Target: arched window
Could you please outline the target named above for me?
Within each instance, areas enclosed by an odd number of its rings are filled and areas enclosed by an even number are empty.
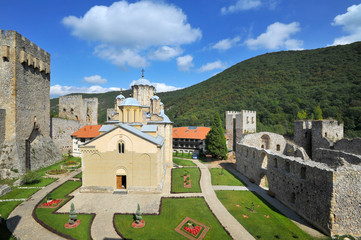
[[[118,153],[120,154],[124,154],[125,150],[125,146],[124,142],[119,142],[118,145]]]
[[[280,145],[278,144],[276,145],[277,151],[280,151]]]

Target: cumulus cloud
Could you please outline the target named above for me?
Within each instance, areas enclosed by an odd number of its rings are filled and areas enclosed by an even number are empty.
[[[183,71],[189,71],[191,67],[193,67],[194,66],[193,61],[193,57],[190,55],[184,55],[186,56],[179,57],[176,59],[177,61],[178,70]]]
[[[90,84],[103,84],[107,83],[107,79],[103,78],[99,75],[91,75],[93,76],[84,77],[83,81],[84,81]]]
[[[239,44],[240,38],[241,37],[236,37],[232,39],[229,38],[221,40],[212,46],[213,49],[223,50],[227,50],[237,45],[238,42]]]
[[[218,60],[219,61],[211,62],[201,66],[198,70],[198,71],[202,73],[203,72],[212,71],[210,70],[219,69],[224,69],[226,68],[225,64]]]
[[[95,85],[88,87],[65,86],[63,86],[59,85],[55,85],[50,87],[50,94],[51,98],[57,97],[65,95],[72,93],[102,93],[112,91],[119,91],[122,89],[120,88],[114,87],[106,88],[96,85]]]
[[[189,44],[201,38],[202,35],[200,29],[192,27],[187,21],[187,17],[179,7],[162,2],[164,1],[155,2],[146,0],[133,3],[129,3],[125,1],[116,2],[109,6],[95,6],[90,9],[81,17],[69,16],[62,19],[63,24],[71,29],[71,34],[87,41],[93,41],[98,43],[102,46],[96,49],[95,54],[105,59],[110,60],[114,65],[123,66],[127,65],[135,67],[146,64],[146,60],[145,56],[150,48],[160,48],[152,55],[155,59],[166,60],[181,54],[179,46],[183,44]],[[131,55],[135,56],[136,60],[125,59]]]
[[[183,50],[179,47],[175,47],[163,46],[154,51],[155,52],[150,52],[149,57],[151,59],[166,61],[179,55],[183,53]]]
[[[135,80],[130,83],[130,88],[134,85],[138,84],[149,85],[150,85],[155,87],[157,92],[164,92],[173,91],[181,89],[173,86],[167,85],[163,83],[150,82],[149,80],[143,78],[141,79]]]
[[[281,48],[285,48],[288,50],[298,50],[302,49],[303,41],[291,38],[291,35],[296,33],[300,31],[299,22],[293,22],[289,24],[284,24],[279,22],[275,22],[267,27],[266,32],[261,34],[255,39],[251,38],[245,41],[245,44],[251,49],[256,50],[254,49],[264,48],[268,49],[273,50]]]
[[[342,26],[342,28],[348,35],[340,37],[335,39],[333,45],[339,45],[348,44],[356,41],[360,41],[361,39],[361,4],[357,5],[353,5],[348,8],[346,13],[339,15],[336,16],[332,24],[334,26]]]
[[[259,0],[237,0],[237,2],[233,5],[227,7],[223,7],[221,10],[221,13],[224,14],[235,13],[233,12],[248,10],[259,7],[261,5],[261,1]]]

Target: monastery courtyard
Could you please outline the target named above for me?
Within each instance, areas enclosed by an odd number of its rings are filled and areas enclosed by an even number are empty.
[[[126,214],[134,214],[138,202],[141,207],[141,211],[145,214],[159,214],[161,198],[166,198],[203,197],[211,210],[221,224],[226,229],[233,239],[255,239],[226,209],[218,199],[214,190],[224,190],[251,191],[255,192],[266,200],[275,207],[283,214],[289,218],[304,231],[315,237],[323,237],[320,233],[310,227],[296,214],[287,208],[275,199],[267,195],[265,190],[251,183],[243,176],[238,172],[233,170],[234,166],[232,161],[222,161],[222,166],[246,183],[248,187],[240,186],[212,186],[211,179],[210,168],[222,168],[217,162],[203,164],[197,160],[189,160],[194,162],[201,172],[200,185],[202,193],[171,193],[171,168],[167,169],[163,190],[162,194],[152,194],[130,193],[126,194],[112,193],[80,193],[78,189],[70,194],[73,198],[58,210],[57,213],[69,214],[70,204],[74,203],[77,213],[82,214],[87,213],[92,214],[96,214],[90,230],[92,239],[121,239],[114,228],[113,217],[115,213]],[[43,188],[17,207],[13,211],[8,218],[7,225],[9,229],[13,234],[21,239],[63,239],[63,238],[49,231],[36,222],[32,216],[32,214],[38,203],[51,191],[69,180],[75,180],[75,176],[81,172],[81,168]]]

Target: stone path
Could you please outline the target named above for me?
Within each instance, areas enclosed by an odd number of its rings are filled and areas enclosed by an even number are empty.
[[[40,190],[33,195],[28,199],[22,203],[12,211],[8,218],[6,222],[8,228],[13,235],[18,237],[22,239],[35,239],[39,240],[58,239],[63,239],[63,238],[51,232],[44,228],[33,219],[32,214],[33,210],[38,202],[42,199],[52,190],[65,182],[69,179],[81,172],[81,169],[77,169],[69,174],[69,175],[57,180],[44,188]]]
[[[206,201],[214,214],[223,226],[230,234],[233,239],[240,240],[254,239],[252,235],[248,233],[248,231],[233,217],[218,199],[215,193],[211,184],[211,175],[208,169],[205,165],[201,163],[197,160],[194,161],[201,170],[201,179],[200,183],[203,195]]]

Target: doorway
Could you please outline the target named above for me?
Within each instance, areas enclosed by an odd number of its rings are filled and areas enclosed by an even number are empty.
[[[116,178],[117,179],[116,182],[116,188],[119,189],[126,189],[127,185],[126,180],[126,175],[117,175]]]

